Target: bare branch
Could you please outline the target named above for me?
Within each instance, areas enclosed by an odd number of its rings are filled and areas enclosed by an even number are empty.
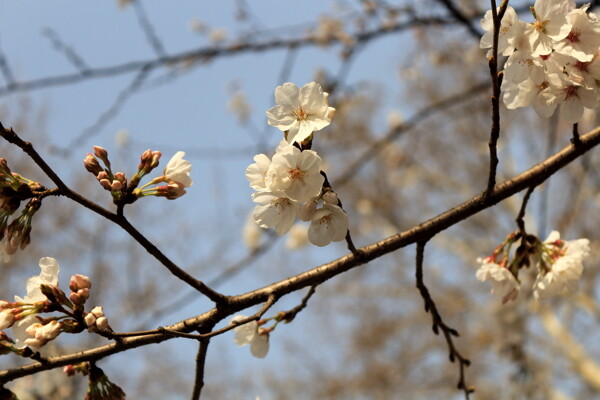
[[[132,0],[133,7],[135,11],[138,22],[147,40],[153,49],[157,56],[162,57],[166,57],[166,52],[163,46],[147,16],[142,2],[138,0]]]

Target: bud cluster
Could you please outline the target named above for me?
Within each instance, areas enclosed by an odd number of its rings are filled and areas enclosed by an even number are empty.
[[[46,189],[39,183],[28,179],[18,174],[11,171],[6,160],[0,157],[0,258],[7,262],[10,258],[9,256],[13,254],[19,249],[24,249],[31,241],[30,235],[32,227],[32,219],[34,214],[38,211],[41,206],[41,198],[39,197]],[[18,217],[9,222],[10,217],[18,210],[22,201],[30,199]]]
[[[478,280],[483,281],[488,280],[492,282],[492,293],[499,295],[503,298],[503,303],[517,298],[521,285],[519,277],[521,271],[535,265],[537,270],[537,274],[533,288],[533,294],[536,299],[547,298],[575,290],[583,272],[583,259],[589,255],[589,239],[580,239],[569,241],[560,240],[560,233],[554,230],[544,242],[534,235],[523,235],[519,232],[511,233],[494,251],[490,256],[477,260],[481,265],[476,275]],[[511,248],[516,242],[520,242],[513,254]]]
[[[84,167],[95,176],[102,187],[111,193],[114,203],[123,205],[132,203],[141,197],[150,196],[166,197],[168,199],[176,199],[186,193],[185,188],[192,185],[192,181],[189,175],[191,168],[191,162],[182,159],[184,152],[179,152],[175,154],[166,166],[162,176],[153,179],[145,185],[138,187],[142,178],[156,168],[162,155],[159,151],[146,150],[142,153],[137,171],[128,183],[127,175],[121,172],[112,173],[111,164],[108,158],[108,152],[102,147],[94,146],[94,155],[88,153],[84,161]],[[160,185],[149,188],[149,186],[158,184],[165,183],[167,185]],[[101,166],[100,161],[105,165]]]
[[[10,351],[25,354],[23,348],[27,346],[33,349],[38,349],[57,337],[61,332],[74,333],[82,332],[87,326],[91,331],[108,329],[108,322],[101,307],[94,307],[88,314],[84,310],[85,303],[89,297],[92,284],[88,277],[78,274],[71,277],[69,285],[70,293],[68,297],[58,286],[58,280],[59,266],[55,259],[47,257],[40,260],[41,274],[27,279],[27,294],[23,299],[15,295],[15,302],[0,301],[0,331],[13,327],[13,334],[16,340],[9,338],[5,333],[1,331],[0,344],[0,354]],[[57,312],[63,316],[51,316],[43,319],[39,314]]]

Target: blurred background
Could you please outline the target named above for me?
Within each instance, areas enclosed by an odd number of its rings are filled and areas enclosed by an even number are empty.
[[[479,49],[480,24],[489,3],[475,0],[348,0],[177,2],[122,0],[99,2],[3,2],[0,17],[0,122],[30,142],[72,189],[112,210],[111,199],[81,163],[94,144],[107,148],[114,169],[132,176],[145,149],[162,151],[162,167],[176,151],[183,150],[193,165],[193,185],[181,199],[145,198],[126,208],[128,219],[181,267],[226,294],[239,294],[305,271],[348,253],[343,242],[320,249],[305,242],[307,225],[299,225],[282,238],[247,223],[253,205],[244,172],[257,152],[271,156],[282,132],[266,124],[265,111],[274,104],[273,90],[287,80],[301,86],[313,80],[321,83],[337,113],[333,123],[315,136],[314,148],[326,162],[328,177],[348,213],[355,245],[363,246],[412,227],[484,191],[487,181],[491,86],[485,52]],[[473,364],[467,371],[467,383],[476,387],[475,399],[583,399],[600,397],[600,355],[598,271],[598,151],[591,151],[534,191],[526,215],[527,230],[544,238],[556,228],[565,240],[588,237],[592,251],[578,293],[538,303],[525,289],[514,303],[504,305],[476,280],[477,258],[487,256],[516,226],[523,193],[462,222],[435,237],[426,247],[424,270],[427,285],[446,323],[461,332],[456,346]],[[410,246],[321,284],[305,310],[289,325],[279,325],[271,335],[269,356],[261,361],[233,344],[232,332],[215,338],[209,347],[203,399],[458,399],[458,367],[450,363],[444,338],[434,335],[414,280],[415,247]],[[61,265],[61,287],[66,288],[70,274],[88,274],[93,283],[90,305],[102,305],[115,331],[154,329],[202,313],[212,305],[173,276],[124,232],[65,198],[47,198],[34,219],[31,245],[2,265],[1,300],[25,295],[25,278],[39,273],[39,257],[55,257]],[[99,362],[99,367],[133,399],[189,399],[194,379],[196,342],[180,339],[121,353]],[[511,178],[569,144],[572,129],[553,118],[543,121],[530,109],[502,110],[498,181]],[[24,399],[81,399],[86,378],[67,378],[58,370],[16,380],[10,387]],[[12,170],[52,188],[50,180],[18,149],[2,143],[0,150]],[[54,342],[49,354],[63,354],[108,343],[92,334],[62,336]],[[287,310],[300,303],[305,291],[282,298],[266,316]],[[597,112],[588,110],[579,126],[582,133],[598,125]],[[526,21],[530,2],[510,1]],[[4,369],[23,362],[14,355],[0,358]]]

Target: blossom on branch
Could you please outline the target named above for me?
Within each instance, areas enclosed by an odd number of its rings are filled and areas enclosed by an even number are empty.
[[[541,246],[539,264],[539,272],[536,280],[534,284],[534,298],[539,299],[551,297],[563,293],[575,291],[583,271],[583,260],[590,254],[589,240],[584,238],[571,241],[564,241],[560,239],[560,235],[558,231],[553,231]]]
[[[248,323],[238,326],[233,329],[235,333],[234,342],[236,345],[241,346],[250,345],[250,350],[252,355],[258,358],[263,358],[267,355],[269,348],[269,337],[268,332],[259,327],[258,321],[250,321]],[[248,317],[241,315],[237,315],[232,318],[231,322],[234,323],[245,319]]]
[[[300,143],[306,139],[315,131],[321,130],[330,124],[335,112],[334,108],[328,106],[327,97],[329,96],[324,92],[319,84],[315,82],[311,82],[299,88],[293,83],[287,82],[275,89],[275,100],[277,104],[266,112],[269,125],[276,127],[282,131],[288,131],[285,138],[289,144]]]
[[[191,168],[191,162],[183,159],[185,152],[179,150],[169,161],[166,166],[164,170],[164,175],[168,181],[173,181],[177,182],[181,184],[185,187],[189,187],[193,184],[192,180],[190,176]]]
[[[487,280],[492,283],[492,288],[491,293],[502,297],[502,302],[505,303],[511,300],[516,300],[520,288],[520,284],[512,273],[505,267],[503,267],[493,262],[487,258],[483,259],[478,259],[477,261],[482,264],[476,274],[476,278],[482,282]]]
[[[336,242],[344,240],[347,234],[349,224],[347,215],[339,206],[326,204],[321,209],[317,209],[314,214],[308,231],[308,238],[311,243],[320,247],[325,246],[332,242]]]

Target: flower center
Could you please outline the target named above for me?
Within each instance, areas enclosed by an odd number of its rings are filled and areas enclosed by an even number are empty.
[[[572,29],[566,38],[568,40],[571,42],[579,42],[581,33],[580,30],[576,29]]]
[[[289,169],[288,172],[289,178],[294,181],[303,181],[306,174],[302,169],[298,168],[294,169]]]
[[[531,24],[533,24],[535,29],[539,32],[543,32],[545,31],[545,27],[549,21],[548,20],[544,21],[540,21],[538,20],[535,22]]]
[[[308,115],[309,115],[307,111],[306,111],[301,107],[298,109],[294,110],[294,114],[297,120],[303,120],[307,119]]]

